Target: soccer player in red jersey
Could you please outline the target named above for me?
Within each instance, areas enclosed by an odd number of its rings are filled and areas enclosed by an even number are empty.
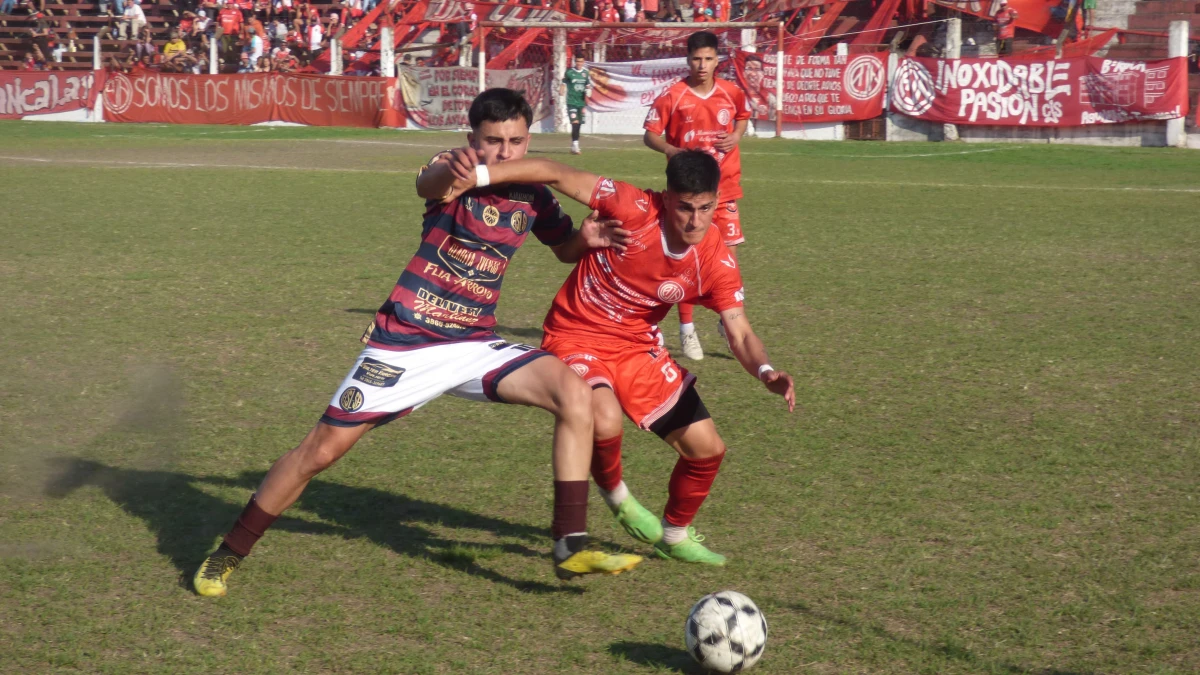
[[[737,263],[711,225],[718,208],[719,162],[700,150],[676,153],[667,163],[667,188],[663,193],[646,190],[544,159],[526,159],[489,167],[488,179],[493,183],[524,182],[545,184],[594,209],[594,216],[617,219],[630,234],[623,247],[587,251],[559,291],[544,322],[543,347],[558,356],[592,386],[595,431],[591,473],[617,519],[630,535],[655,547],[655,552],[663,558],[716,565],[723,565],[726,557],[706,549],[691,523],[710,490],[727,449],[695,389],[694,378],[663,349],[655,325],[669,312],[671,305],[690,300],[718,312],[725,324],[731,351],[744,368],[794,411],[795,399],[792,377],[770,367],[764,345],[752,330],[743,307],[744,292]],[[623,481],[621,462],[622,411],[642,429],[656,433],[680,455],[669,484],[669,498],[661,522],[637,502]],[[476,158],[471,147],[454,151],[453,170],[460,180],[455,190],[473,187]]]
[[[740,156],[738,145],[748,126],[752,111],[744,93],[736,84],[714,77],[719,60],[717,36],[702,30],[689,36],[687,43],[689,74],[654,101],[644,124],[646,145],[670,158],[683,150],[702,150],[714,156],[720,164],[721,174],[717,208],[713,224],[736,261],[736,246],[744,242],[736,200],[742,197]],[[693,323],[693,305],[683,301],[679,306],[681,347],[686,357],[695,360],[703,359],[703,351]]]
[[[311,479],[341,458],[367,431],[398,419],[445,393],[472,400],[528,405],[543,408],[555,416],[552,465],[554,476],[553,557],[556,575],[564,579],[587,573],[617,573],[634,567],[642,558],[630,555],[611,555],[585,548],[588,477],[592,443],[591,390],[570,368],[540,349],[506,342],[495,333],[494,313],[508,262],[531,232],[564,262],[576,262],[590,246],[618,245],[623,231],[588,218],[578,232],[546,186],[521,184],[477,188],[446,198],[456,178],[450,167],[450,153],[439,153],[417,177],[416,192],[427,200],[420,245],[368,330],[367,345],[333,396],[322,417],[300,445],[277,460],[218,549],[201,565],[192,582],[199,595],[220,596],[227,592],[226,580],[277,517],[298,499]],[[491,88],[475,98],[468,114],[472,130],[467,137],[481,172],[525,155],[533,110],[518,91]]]

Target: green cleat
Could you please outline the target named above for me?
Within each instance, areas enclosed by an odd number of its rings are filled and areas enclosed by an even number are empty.
[[[701,543],[706,539],[703,535],[697,534],[694,526],[688,526],[687,531],[687,539],[675,544],[668,544],[660,540],[655,545],[655,552],[660,558],[678,560],[684,562],[723,566],[726,562],[726,557],[711,551]]]
[[[652,545],[660,541],[663,535],[663,529],[659,518],[655,516],[641,505],[633,496],[629,495],[619,506],[611,509],[618,522],[630,536],[646,544]]]

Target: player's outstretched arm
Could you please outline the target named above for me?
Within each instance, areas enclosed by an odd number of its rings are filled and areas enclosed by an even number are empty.
[[[487,166],[483,169],[488,178],[488,184],[517,183],[534,183],[545,184],[577,202],[588,205],[599,177],[595,174],[567,165],[541,158],[525,158]],[[468,146],[451,151],[450,169],[459,180],[453,184],[456,190],[461,186],[463,190],[475,188],[481,175],[478,153]]]
[[[769,362],[763,343],[753,331],[742,306],[720,312],[731,350],[743,368],[760,380],[772,393],[782,396],[787,403],[790,413],[795,407],[795,399],[793,378],[784,371],[769,369]]]

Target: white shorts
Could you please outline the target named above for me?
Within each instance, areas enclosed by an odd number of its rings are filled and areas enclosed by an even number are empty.
[[[320,421],[336,426],[351,427],[367,423],[381,425],[403,416],[444,394],[480,401],[506,402],[497,395],[497,387],[504,377],[537,358],[551,356],[548,352],[522,344],[510,344],[499,338],[489,341],[452,342],[402,351],[395,351],[366,347],[334,395]]]

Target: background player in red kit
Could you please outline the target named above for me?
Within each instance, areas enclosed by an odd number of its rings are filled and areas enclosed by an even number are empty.
[[[671,87],[653,103],[646,119],[644,141],[647,146],[666,155],[669,159],[682,150],[702,150],[714,156],[720,164],[721,176],[717,209],[713,224],[736,261],[736,247],[744,241],[736,200],[742,197],[739,143],[748,126],[751,110],[742,88],[715,77],[718,60],[718,39],[713,33],[702,31],[690,36],[687,43],[689,76]],[[679,305],[681,347],[685,357],[696,360],[703,359],[703,351],[693,325],[693,305],[682,301]]]
[[[301,443],[276,461],[219,548],[205,560],[192,580],[197,593],[207,596],[225,596],[228,577],[280,513],[297,501],[310,480],[342,457],[369,430],[400,418],[445,393],[463,398],[540,407],[555,415],[552,464],[554,476],[553,558],[557,577],[567,579],[583,573],[619,573],[641,562],[639,556],[613,555],[586,549],[586,509],[592,440],[591,389],[570,370],[543,350],[506,342],[494,333],[494,314],[507,264],[531,232],[561,260],[575,263],[589,246],[611,245],[611,234],[589,219],[578,232],[546,186],[518,184],[480,188],[448,197],[456,178],[450,167],[450,153],[441,153],[419,174],[415,191],[427,200],[421,243],[367,332],[367,345],[333,396],[319,422]],[[468,114],[472,132],[467,136],[480,171],[525,155],[533,110],[518,91],[491,88],[475,98]]]
[[[730,348],[743,367],[794,409],[795,400],[792,377],[771,367],[761,340],[754,334],[743,310],[743,286],[737,264],[711,226],[718,204],[719,164],[710,154],[698,151],[677,152],[667,164],[667,190],[658,194],[547,160],[525,159],[488,168],[490,181],[543,183],[592,208],[601,216],[620,220],[630,235],[623,248],[590,251],[583,256],[558,293],[545,320],[543,347],[558,356],[592,385],[595,434],[591,471],[604,497],[627,533],[653,546],[660,557],[722,566],[726,557],[708,550],[691,524],[714,480],[727,449],[694,387],[694,376],[678,365],[658,343],[656,325],[676,302],[695,301],[718,312],[725,322]],[[669,484],[669,497],[661,523],[635,500],[623,482],[620,459],[622,411],[641,428],[655,432],[680,454]],[[473,186],[474,150],[454,150],[453,168],[463,187]]]

